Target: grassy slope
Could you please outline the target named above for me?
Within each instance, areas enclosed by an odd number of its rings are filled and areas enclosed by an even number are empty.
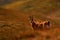
[[[30,11],[34,11],[33,10],[42,12],[43,13],[47,13],[51,12],[60,8],[60,1],[58,0],[24,0],[26,1],[22,0],[23,1],[16,1],[12,3],[1,6],[4,8],[11,9],[15,9],[16,11],[16,9],[24,11],[28,11],[26,12]]]
[[[1,9],[0,12],[0,40],[4,40],[4,39],[8,40],[17,39],[17,40],[21,38],[20,37],[22,38],[22,36],[26,36],[27,34],[27,37],[32,36],[30,35],[34,36],[33,32],[31,28],[31,27],[28,26],[29,24],[27,17],[28,15],[27,14],[23,14],[23,12],[16,11],[12,10],[4,9],[0,8]],[[27,26],[27,24],[28,24],[28,25]],[[30,33],[30,31],[31,31],[31,32]],[[29,34],[28,35],[28,33],[29,33]]]
[[[57,2],[58,3],[58,6],[54,5],[56,3],[56,1],[53,3],[53,1],[52,2],[53,4],[50,3],[50,1],[47,0],[45,1],[45,0],[43,2],[41,2],[41,4],[40,4],[40,1],[39,2],[36,0],[36,1],[30,1],[30,2],[26,2],[26,4],[23,4],[22,6],[20,6],[21,8],[19,9],[19,11],[12,9],[12,10],[9,10],[9,9],[2,9],[2,8],[0,8],[0,20],[1,22],[0,22],[0,40],[3,40],[6,39],[6,40],[16,40],[17,39],[17,40],[49,40],[50,39],[50,40],[59,40],[60,38],[59,37],[60,37],[60,30],[59,30],[60,28],[56,27],[56,28],[51,28],[51,30],[48,30],[46,31],[44,30],[44,31],[39,31],[39,32],[38,31],[37,32],[34,32],[34,30],[33,31],[31,25],[29,24],[29,18],[28,17],[29,17],[29,15],[34,15],[34,17],[36,17],[37,19],[41,19],[41,20],[50,20],[52,23],[56,23],[57,22],[57,20],[51,19],[46,17],[46,15],[50,15],[50,14],[46,14],[46,13],[50,13],[51,12],[51,10],[57,9],[60,8],[59,6],[60,6],[59,3]],[[31,4],[33,5],[33,7],[28,6]],[[51,4],[52,6],[48,6],[48,5]],[[45,9],[45,7],[47,8]],[[46,2],[46,5],[45,2]],[[4,21],[2,22],[2,21]],[[48,3],[49,3],[49,4]],[[38,4],[38,5],[37,4]],[[47,5],[47,6],[46,6]],[[41,7],[41,8],[40,8]],[[54,12],[53,12],[54,13]],[[57,14],[57,13],[56,13]],[[60,15],[60,14],[59,15]],[[59,22],[60,22],[60,21]]]
[[[60,38],[58,38],[60,34],[59,35],[60,31],[57,31],[60,29],[56,28],[51,28],[51,30],[43,31],[39,31],[38,33],[38,31],[34,33],[34,31],[29,23],[29,17],[28,19],[29,15],[34,15],[34,17],[39,18],[37,19],[46,20],[44,19],[50,20],[47,18],[43,16],[45,15],[41,14],[38,13],[37,15],[35,11],[35,13],[33,12],[30,14],[26,13],[21,11],[21,12],[15,10],[1,9],[0,12],[0,22],[1,20],[0,25],[0,40],[5,40],[3,39],[9,40],[13,40],[11,39],[16,40],[16,39],[19,40],[46,40],[44,39],[48,40],[48,39],[52,40],[56,39],[56,40]],[[51,19],[50,21],[52,22]],[[2,14],[1,15],[1,13],[2,13]],[[32,13],[33,13],[34,14],[32,14]],[[1,18],[1,16],[2,16],[2,17]],[[56,38],[55,39],[55,37],[56,37]]]
[[[16,8],[16,7],[25,3],[29,1],[30,0],[24,1],[25,0],[21,1],[15,1],[9,4],[6,4],[2,6],[3,8],[12,9]]]

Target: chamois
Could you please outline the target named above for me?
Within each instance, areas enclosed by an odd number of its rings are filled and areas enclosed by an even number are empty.
[[[38,22],[40,21],[35,21],[33,17],[34,16],[30,16],[30,20],[32,27],[34,30],[38,29],[42,29],[42,30],[46,28],[48,28],[46,29],[50,28],[50,21],[42,21]]]

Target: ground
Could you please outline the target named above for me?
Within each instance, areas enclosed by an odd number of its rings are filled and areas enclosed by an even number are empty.
[[[55,13],[54,15],[53,14],[47,15],[47,16],[46,15],[40,14],[39,13],[38,14],[33,14],[34,17],[36,17],[36,20],[39,19],[39,20],[50,20],[52,25],[51,25],[51,28],[47,30],[33,30],[33,29],[30,23],[29,17],[31,14],[28,14],[23,12],[22,11],[20,12],[20,11],[16,11],[16,10],[8,10],[7,8],[6,10],[5,9],[0,11],[1,12],[0,14],[0,40],[60,40],[60,27],[59,27],[59,23],[56,23],[56,22],[60,22],[58,20],[60,20],[58,15],[58,18],[54,18],[54,17],[57,17],[55,15],[57,13],[57,15],[60,13],[60,11],[59,10],[55,12],[52,12]],[[4,11],[3,13],[2,11]],[[21,13],[20,15],[19,13]],[[48,18],[47,16],[49,16]],[[14,13],[12,14],[12,13]],[[50,17],[50,16],[52,16]],[[38,18],[38,17],[40,17]],[[1,14],[2,13],[2,14]],[[17,15],[16,14],[17,14]],[[42,18],[41,18],[42,17]],[[45,19],[44,19],[45,18]]]
[[[25,0],[21,1],[23,0],[19,1],[16,0],[16,1],[9,3],[3,4],[5,5],[0,5],[0,40],[60,40],[60,1],[58,0],[30,0],[32,1],[28,0],[24,1]],[[31,27],[29,16],[34,16],[36,20],[40,20],[44,21],[45,20],[49,20],[51,22],[51,26],[50,29],[44,30],[46,29],[42,30],[33,30],[32,25]]]

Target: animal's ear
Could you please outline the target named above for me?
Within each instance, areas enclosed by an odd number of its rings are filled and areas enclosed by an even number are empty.
[[[29,16],[30,21],[32,18],[33,20],[33,16]]]
[[[31,19],[31,16],[28,17]]]

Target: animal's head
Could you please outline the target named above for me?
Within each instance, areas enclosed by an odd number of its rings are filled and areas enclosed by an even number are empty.
[[[30,21],[32,22],[33,20],[33,16],[29,16]]]

